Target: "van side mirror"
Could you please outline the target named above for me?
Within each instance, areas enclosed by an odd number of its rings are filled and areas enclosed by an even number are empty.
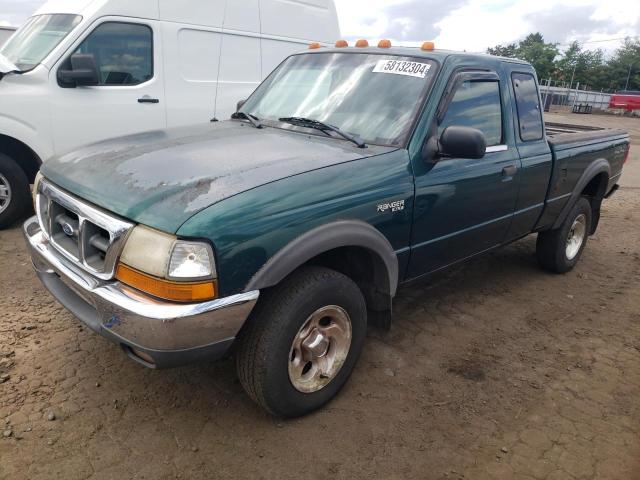
[[[458,126],[448,126],[442,133],[439,139],[439,154],[444,156],[456,158],[479,159],[483,158],[486,153],[486,140],[484,135],[480,130],[468,127]]]
[[[237,108],[236,110],[237,112],[240,111],[240,110],[246,102],[246,99],[244,99],[237,102]]]
[[[71,56],[69,62],[72,70],[64,69],[59,70],[58,74],[58,78],[61,85],[67,88],[74,88],[78,86],[95,86],[100,84],[100,77],[95,58],[93,54],[82,54],[76,53]]]

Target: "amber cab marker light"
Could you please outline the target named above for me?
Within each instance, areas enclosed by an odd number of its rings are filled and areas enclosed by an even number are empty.
[[[367,40],[365,39],[361,39],[357,41],[355,45],[358,48],[364,48],[369,47],[369,44]]]
[[[308,48],[312,50],[319,49],[321,48],[321,44],[316,42],[312,43],[311,43]]]
[[[392,47],[392,45],[391,41],[387,39],[384,39],[380,41],[378,45],[379,48],[387,49]]]
[[[117,268],[116,277],[122,283],[141,291],[162,299],[183,303],[208,301],[213,300],[216,296],[216,287],[214,281],[210,281],[199,283],[185,283],[169,281],[151,276],[138,271],[124,264],[120,263]]]
[[[336,40],[335,47],[338,48],[347,48],[349,45],[347,41],[345,40],[338,40],[337,42]]]
[[[435,49],[435,45],[434,42],[433,42],[427,41],[429,42],[424,42],[421,48],[422,50],[427,51],[432,51]]]

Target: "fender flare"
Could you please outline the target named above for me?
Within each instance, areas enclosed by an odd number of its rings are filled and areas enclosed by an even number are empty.
[[[282,248],[265,263],[262,267],[250,280],[245,291],[259,290],[277,285],[296,269],[308,261],[319,255],[341,247],[363,247],[375,255],[379,274],[378,281],[384,280],[383,290],[391,297],[395,296],[399,280],[399,267],[396,253],[386,237],[371,225],[363,221],[349,220],[341,220],[322,225],[311,230],[298,237]],[[381,267],[385,272],[380,272]]]
[[[598,175],[602,173],[606,173],[609,179],[611,175],[611,168],[609,162],[603,158],[599,158],[591,163],[585,170],[583,174],[577,182],[569,200],[565,205],[552,227],[552,229],[558,229],[566,219],[576,202],[577,202],[586,186]]]

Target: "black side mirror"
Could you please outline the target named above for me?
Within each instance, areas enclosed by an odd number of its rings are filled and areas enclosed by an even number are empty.
[[[236,111],[240,111],[240,110],[246,102],[246,99],[245,99],[237,102],[237,107]]]
[[[439,140],[439,154],[449,157],[457,158],[480,159],[484,157],[486,153],[486,140],[484,134],[479,130],[473,128],[460,126],[451,126],[446,128],[442,133]]]
[[[71,70],[63,69],[59,70],[58,77],[61,85],[71,88],[79,86],[95,86],[100,84],[100,77],[95,58],[93,54],[75,54],[70,57]]]

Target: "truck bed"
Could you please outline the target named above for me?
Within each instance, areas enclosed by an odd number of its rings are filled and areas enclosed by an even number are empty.
[[[566,124],[561,123],[545,122],[546,128],[547,138],[551,147],[555,151],[562,150],[580,145],[581,146],[628,137],[627,132],[619,129],[611,129],[600,127]]]

